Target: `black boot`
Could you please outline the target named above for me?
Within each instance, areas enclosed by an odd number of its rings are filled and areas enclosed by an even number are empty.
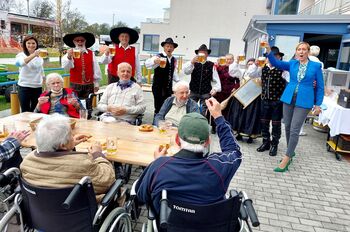
[[[237,142],[238,141],[241,141],[242,139],[242,135],[238,134],[236,137]]]
[[[277,154],[278,149],[278,145],[272,145],[270,149],[269,154],[271,156],[276,156]]]
[[[258,152],[263,152],[270,149],[270,141],[266,139],[264,139],[262,145],[259,147],[257,149]]]

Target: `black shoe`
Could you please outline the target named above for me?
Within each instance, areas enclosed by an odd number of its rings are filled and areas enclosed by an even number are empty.
[[[214,125],[211,130],[212,135],[213,134],[216,134],[216,127]]]
[[[249,137],[247,141],[248,145],[249,144],[253,143],[253,138],[251,137]]]
[[[269,154],[271,156],[276,156],[277,154],[278,149],[278,145],[272,145],[270,149]]]
[[[238,141],[241,141],[242,139],[242,135],[238,134],[236,137],[237,142]]]
[[[257,148],[258,153],[259,152],[263,152],[266,151],[270,149],[270,141],[266,140],[264,141],[263,141],[262,145]]]

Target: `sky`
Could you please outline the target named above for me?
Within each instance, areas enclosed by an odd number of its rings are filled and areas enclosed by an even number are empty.
[[[100,24],[105,23],[112,25],[113,21],[113,13],[114,15],[114,21],[115,25],[119,20],[125,22],[128,26],[132,27],[136,26],[140,27],[140,23],[146,21],[146,18],[163,18],[163,8],[167,8],[170,7],[170,0],[103,0],[71,0],[71,5],[72,9],[77,8],[85,17],[85,19],[89,24],[98,23]],[[65,0],[61,1],[65,3]]]

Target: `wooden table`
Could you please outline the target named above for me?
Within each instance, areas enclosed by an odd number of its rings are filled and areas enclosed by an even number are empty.
[[[118,150],[116,155],[107,156],[107,159],[118,162],[146,166],[154,160],[153,155],[154,151],[162,144],[171,143],[170,154],[175,153],[177,149],[172,141],[175,139],[176,130],[171,130],[164,134],[160,134],[156,127],[153,132],[141,132],[138,130],[138,126],[129,125],[117,123],[107,123],[91,120],[78,120],[75,128],[73,131],[74,134],[87,134],[92,135],[88,142],[81,143],[77,146],[77,150],[86,151],[92,141],[97,141],[104,142],[107,137],[118,137]],[[26,112],[4,118],[0,118],[0,123],[14,122],[17,130],[22,129],[31,130],[28,122],[46,115]],[[25,139],[21,144],[25,147],[36,148],[36,143],[34,133],[33,133]]]

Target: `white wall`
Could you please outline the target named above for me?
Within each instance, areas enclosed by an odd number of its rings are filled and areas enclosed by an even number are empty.
[[[236,55],[244,50],[244,43],[242,37],[252,16],[255,15],[265,15],[270,13],[266,8],[266,1],[260,0],[245,0],[240,2],[229,0],[172,0],[170,8],[170,20],[169,24],[157,24],[141,23],[141,35],[140,43],[142,48],[143,42],[143,34],[159,34],[161,43],[166,37],[172,37],[179,46],[174,53],[180,54],[184,54],[186,59],[190,59],[195,55],[194,50],[204,43],[209,47],[210,38],[215,38],[230,39],[230,52]],[[141,53],[148,53],[142,50]],[[160,46],[160,51],[163,51]]]
[[[305,8],[310,6],[314,4],[315,2],[315,0],[300,0],[299,5],[299,7],[298,12],[299,12],[305,9]]]

